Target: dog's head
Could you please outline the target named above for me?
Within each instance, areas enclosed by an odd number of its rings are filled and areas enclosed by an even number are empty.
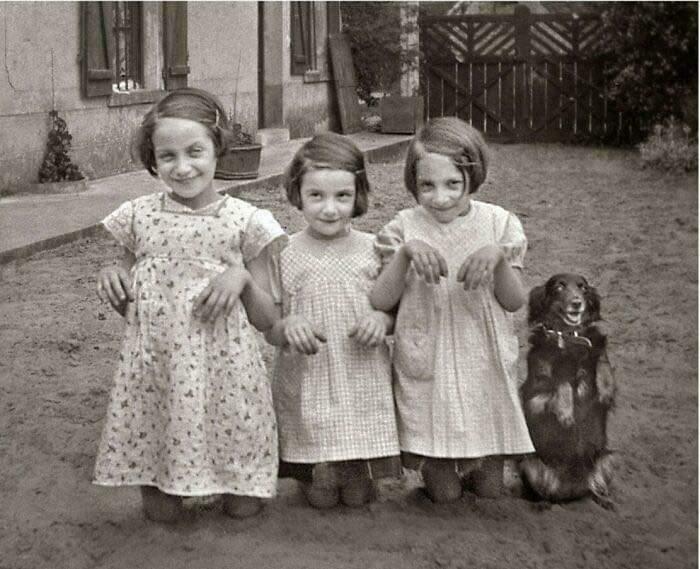
[[[545,284],[533,288],[530,292],[528,310],[528,321],[530,325],[538,323],[546,323],[552,326],[579,327],[600,320],[600,298],[595,288],[589,285],[585,278],[576,274],[563,273],[552,276]]]

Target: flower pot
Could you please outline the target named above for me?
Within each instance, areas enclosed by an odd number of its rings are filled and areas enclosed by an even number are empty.
[[[424,119],[424,104],[422,96],[409,97],[393,96],[385,97],[380,100],[381,133],[413,134],[423,125]]]
[[[227,180],[246,179],[253,179],[257,177],[260,164],[262,145],[258,144],[251,144],[253,145],[229,146],[226,153],[219,157],[215,174],[215,178]]]

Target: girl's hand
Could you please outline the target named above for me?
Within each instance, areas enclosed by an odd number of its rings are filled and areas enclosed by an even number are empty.
[[[124,317],[128,303],[134,300],[133,292],[130,283],[130,278],[129,273],[124,267],[118,266],[104,267],[98,275],[97,284],[97,294],[101,301],[108,301],[114,310]]]
[[[193,314],[205,322],[213,322],[221,315],[228,316],[232,310],[243,291],[251,283],[251,276],[246,269],[239,267],[231,267],[210,280],[207,287],[195,299],[193,307]]]
[[[494,272],[497,267],[504,259],[504,255],[501,247],[494,245],[486,245],[469,256],[464,262],[460,268],[457,277],[458,282],[464,282],[464,289],[469,290],[488,285],[492,280]]]
[[[404,251],[407,257],[411,260],[416,271],[425,281],[431,284],[435,284],[439,282],[441,276],[446,277],[448,273],[447,263],[440,253],[423,241],[417,240],[410,240],[404,246]]]
[[[353,338],[362,345],[368,347],[375,347],[383,342],[386,334],[388,316],[380,311],[374,310],[360,317],[351,329],[348,336]]]
[[[290,346],[299,352],[308,355],[312,355],[318,352],[321,343],[325,343],[327,340],[325,336],[316,330],[312,325],[304,316],[298,315],[290,315],[285,319],[284,328],[284,335],[287,342]]]

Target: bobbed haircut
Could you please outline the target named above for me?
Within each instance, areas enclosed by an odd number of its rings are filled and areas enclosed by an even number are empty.
[[[428,153],[436,153],[449,157],[465,178],[469,180],[469,193],[475,193],[486,179],[488,168],[488,161],[487,146],[480,132],[463,121],[455,117],[434,118],[421,128],[410,143],[407,153],[404,174],[404,182],[409,192],[417,199],[416,166],[417,162]]]
[[[355,174],[355,199],[352,217],[358,217],[365,213],[368,208],[370,187],[367,176],[363,154],[349,138],[333,132],[326,132],[317,135],[303,145],[297,152],[285,172],[284,186],[289,202],[298,209],[302,210],[302,204],[300,188],[304,174],[313,169],[320,169],[343,170]]]
[[[233,134],[228,127],[225,111],[219,100],[209,92],[195,88],[182,88],[169,93],[153,105],[144,117],[132,143],[132,157],[140,160],[149,173],[153,176],[157,176],[156,162],[152,138],[159,119],[166,118],[178,118],[191,120],[199,123],[207,128],[215,147],[217,158],[222,155],[232,140]]]

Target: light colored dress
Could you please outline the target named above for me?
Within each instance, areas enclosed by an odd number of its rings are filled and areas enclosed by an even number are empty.
[[[167,493],[188,496],[228,493],[269,498],[275,494],[278,461],[276,426],[269,382],[259,348],[257,336],[239,299],[230,316],[207,324],[192,315],[193,301],[213,277],[230,267],[255,259],[268,245],[281,243],[287,237],[269,212],[228,196],[194,212],[165,193],[157,193],[126,202],[102,222],[116,239],[136,256],[131,273],[135,301],[128,306],[124,338],[95,467],[95,483],[103,485],[153,485]]]
[[[282,311],[285,317],[291,313],[304,315],[328,339],[317,354],[307,356],[289,348],[278,349],[273,382],[273,393],[279,428],[281,459],[287,463],[314,463],[395,456],[397,465],[399,450],[391,383],[391,367],[388,346],[384,343],[374,348],[364,347],[347,335],[358,319],[371,310],[368,295],[380,269],[380,260],[373,247],[374,236],[352,229],[347,236],[328,241],[316,240],[303,231],[292,236],[288,246],[281,252],[279,267]]]
[[[455,278],[466,257],[488,243],[506,246],[507,257],[513,267],[522,267],[527,241],[518,218],[497,205],[472,200],[469,212],[447,224],[439,223],[421,206],[402,211],[378,233],[376,247],[386,264],[401,245],[417,238],[437,249],[447,261],[449,276],[434,285],[427,284],[411,266],[406,277],[406,287],[400,302],[395,329],[394,369],[396,377],[394,387],[398,416],[399,437],[402,451],[429,457],[452,458],[475,458],[493,455],[526,453],[534,451],[518,397],[516,370],[518,344],[511,315],[498,304],[491,285],[467,292]]]

